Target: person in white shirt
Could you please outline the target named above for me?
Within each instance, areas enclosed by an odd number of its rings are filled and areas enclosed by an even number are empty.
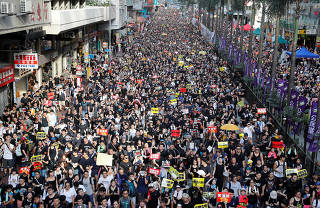
[[[251,123],[248,123],[246,127],[244,127],[243,132],[248,134],[248,138],[251,139],[252,139],[254,130],[253,125],[252,127]]]
[[[108,172],[104,170],[98,181],[97,185],[99,184],[103,184],[107,191],[109,189],[111,181],[112,180],[114,179],[113,172],[111,168],[110,168]]]
[[[46,116],[48,116],[47,119],[48,117],[49,127],[54,127],[55,126],[57,122],[57,118],[56,115],[52,109],[51,112]]]
[[[12,173],[9,175],[8,180],[8,184],[12,185],[14,189],[19,183],[19,175],[18,175],[16,170],[12,170]]]
[[[67,200],[68,204],[73,204],[74,202],[75,196],[77,195],[75,190],[72,186],[71,188],[71,184],[69,182],[65,182],[64,188],[61,190],[60,195],[64,195],[66,198],[66,202]]]
[[[11,136],[7,134],[5,143],[2,144],[1,148],[3,152],[3,161],[4,173],[5,175],[9,172],[10,175],[12,169],[14,165],[13,154],[15,150],[15,149],[14,145],[10,143],[11,141]]]

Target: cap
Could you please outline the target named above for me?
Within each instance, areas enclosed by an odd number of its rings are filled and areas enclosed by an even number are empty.
[[[320,185],[320,182],[319,181],[315,183],[316,186]]]
[[[177,185],[176,188],[181,188],[180,185]]]
[[[148,188],[153,188],[154,186],[152,183],[148,185]]]

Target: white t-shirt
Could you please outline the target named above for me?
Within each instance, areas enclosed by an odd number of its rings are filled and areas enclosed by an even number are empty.
[[[103,176],[99,178],[98,183],[99,184],[103,184],[106,189],[107,190],[108,190],[111,182],[112,179],[113,181],[113,177],[114,178],[112,174],[110,175],[105,178]]]
[[[320,208],[320,200],[319,198],[318,202],[317,204],[317,200],[314,200],[312,204],[312,206],[316,208]]]
[[[14,187],[14,188],[18,185],[19,181],[19,175],[17,174],[14,175],[12,174],[11,173],[8,179],[8,183]]]
[[[13,153],[9,150],[9,146],[11,150],[12,149],[14,148],[14,145],[12,144],[7,145],[9,144],[3,144],[4,151],[3,155],[3,159],[10,160],[14,159],[13,158]]]
[[[73,195],[74,197],[76,196],[76,192],[74,188],[73,187],[68,190],[64,189],[61,191],[61,195],[62,195],[66,196],[66,200],[68,203],[72,203],[72,199]]]
[[[55,125],[57,121],[56,115],[54,113],[50,113],[49,115],[48,113],[49,121],[49,126],[53,126],[51,127],[55,126]]]

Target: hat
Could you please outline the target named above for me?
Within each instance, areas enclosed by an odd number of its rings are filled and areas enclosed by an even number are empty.
[[[176,188],[181,188],[180,185],[177,185]]]
[[[250,159],[249,158],[248,163],[249,165],[253,163],[254,162]]]
[[[187,193],[183,193],[182,196],[184,198],[189,198],[189,195]]]
[[[277,193],[274,189],[272,192],[271,190],[270,197],[272,199],[277,199]]]
[[[154,188],[154,187],[153,183],[152,183],[148,185],[148,188]]]
[[[315,183],[316,186],[320,185],[320,182],[319,181]]]

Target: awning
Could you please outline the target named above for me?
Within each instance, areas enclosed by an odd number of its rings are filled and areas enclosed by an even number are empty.
[[[320,58],[320,56],[309,51],[304,47],[302,47],[302,48],[296,51],[296,58]],[[291,56],[292,52],[287,52],[287,54]]]

